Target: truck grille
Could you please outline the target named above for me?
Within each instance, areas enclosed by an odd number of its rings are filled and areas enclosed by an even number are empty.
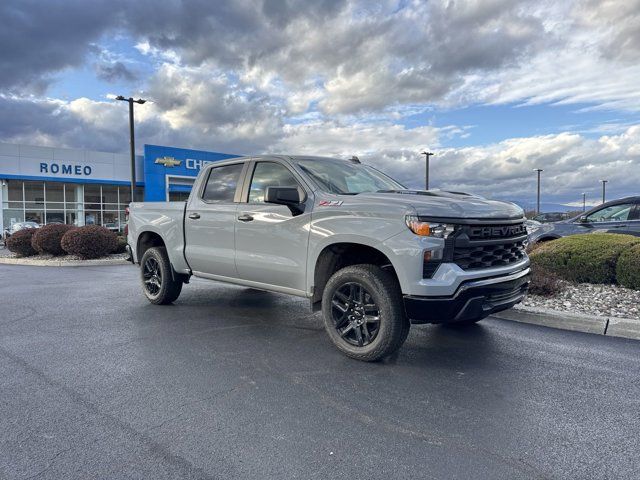
[[[518,262],[526,257],[527,234],[523,223],[501,225],[461,225],[454,234],[452,239],[453,247],[452,261],[464,270],[481,269],[507,265]]]

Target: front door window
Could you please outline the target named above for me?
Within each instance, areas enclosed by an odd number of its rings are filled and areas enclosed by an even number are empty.
[[[588,215],[585,219],[589,222],[605,222],[626,221],[628,220],[632,209],[634,205],[632,204],[621,204],[607,207],[596,211]]]

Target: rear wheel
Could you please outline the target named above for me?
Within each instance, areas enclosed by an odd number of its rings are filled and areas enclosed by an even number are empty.
[[[151,247],[144,254],[141,261],[141,277],[143,289],[146,297],[151,303],[160,305],[169,304],[176,300],[179,296],[182,288],[183,282],[178,280],[174,280],[172,274],[172,269],[165,247]]]
[[[322,306],[325,328],[329,336],[338,349],[350,357],[364,361],[376,361],[397,351],[405,341],[409,331],[410,324],[405,314],[400,290],[396,278],[376,265],[355,265],[339,270],[329,279],[323,293]]]

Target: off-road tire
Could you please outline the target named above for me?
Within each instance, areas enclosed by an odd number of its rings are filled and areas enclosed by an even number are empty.
[[[178,298],[182,290],[183,282],[178,280],[174,280],[172,274],[172,269],[165,247],[152,247],[145,251],[140,264],[140,272],[143,291],[148,300],[152,303],[158,305],[163,305],[170,304]],[[159,285],[156,291],[156,286],[155,281],[152,286],[147,282],[155,277],[149,277],[151,266],[157,266]]]
[[[325,328],[330,338],[337,348],[349,357],[363,361],[376,361],[395,353],[405,341],[409,332],[410,323],[405,313],[401,291],[396,277],[391,273],[386,271],[375,265],[362,264],[347,267],[335,272],[328,281],[323,292],[322,307]],[[363,287],[368,298],[373,300],[378,312],[379,326],[376,334],[368,345],[361,346],[350,343],[340,334],[334,314],[339,317],[342,309],[336,311],[333,302],[337,291],[353,284],[357,284]]]

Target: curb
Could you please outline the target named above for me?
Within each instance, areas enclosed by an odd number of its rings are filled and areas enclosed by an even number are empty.
[[[50,260],[38,260],[18,258],[0,257],[0,264],[31,266],[58,267],[82,267],[97,266],[120,265],[130,264],[129,261],[122,259],[109,259],[79,260],[60,261]]]
[[[511,309],[491,315],[500,319],[543,326],[552,328],[625,338],[640,340],[640,320],[635,319],[612,317],[595,317],[588,315],[563,312],[544,308],[520,307],[516,309]]]

